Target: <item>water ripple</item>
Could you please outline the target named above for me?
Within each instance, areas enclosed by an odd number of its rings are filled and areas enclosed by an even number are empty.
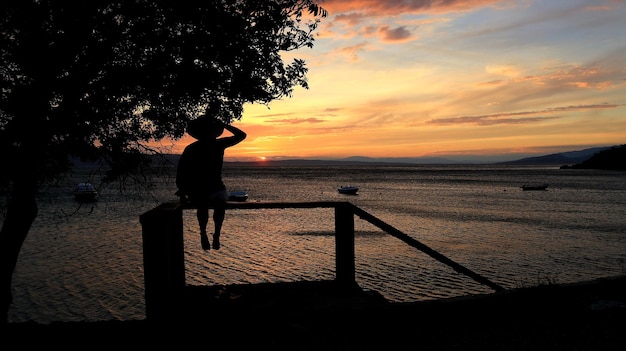
[[[349,201],[458,263],[502,286],[509,288],[549,283],[566,283],[626,273],[626,184],[623,173],[607,172],[564,171],[556,169],[459,166],[441,167],[408,167],[227,169],[227,184],[250,193],[250,201]],[[69,178],[66,190],[61,187],[48,189],[42,199],[39,216],[24,244],[13,279],[14,301],[9,312],[9,321],[16,322],[33,320],[39,322],[90,320],[129,320],[145,318],[142,243],[139,215],[165,201],[171,201],[175,190],[171,180],[165,179],[154,188],[150,196],[140,193],[121,194],[115,189],[102,189],[100,201],[88,206],[77,206],[69,192],[75,179]],[[335,276],[334,214],[332,209],[228,210],[222,233],[222,249],[205,252],[200,246],[198,227],[193,210],[184,212],[184,243],[186,283],[192,285],[209,285],[331,279]],[[365,289],[379,292],[392,301],[407,302],[492,292],[488,288],[356,217],[355,222],[355,265],[357,282]],[[547,192],[523,192],[517,187],[530,179],[551,183]],[[336,192],[336,185],[350,183],[360,186],[360,196],[347,198]]]

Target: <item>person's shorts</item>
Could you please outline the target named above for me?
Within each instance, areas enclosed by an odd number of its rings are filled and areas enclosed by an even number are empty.
[[[204,194],[197,194],[189,195],[189,201],[194,205],[200,207],[208,206],[225,203],[228,199],[228,191],[225,189],[223,189],[212,193]]]

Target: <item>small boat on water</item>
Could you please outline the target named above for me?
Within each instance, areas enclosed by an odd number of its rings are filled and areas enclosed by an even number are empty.
[[[341,186],[337,189],[339,193],[343,194],[352,195],[357,195],[359,188],[355,186],[351,186],[347,185],[349,186]]]
[[[228,201],[245,202],[248,198],[249,197],[247,193],[244,191],[231,191],[230,193],[229,191],[229,196]]]
[[[541,185],[522,185],[520,188],[524,191],[536,191],[547,190],[548,184],[543,184]]]
[[[82,183],[78,183],[74,189],[73,194],[76,200],[82,202],[90,202],[95,201],[95,199],[98,194],[97,190],[95,188],[91,183],[84,182]]]

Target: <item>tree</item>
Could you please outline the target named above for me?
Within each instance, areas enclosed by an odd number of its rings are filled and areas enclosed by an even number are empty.
[[[176,139],[183,136],[186,122],[209,110],[228,123],[241,118],[244,103],[268,103],[274,100],[290,96],[295,85],[307,88],[305,61],[297,59],[285,64],[280,53],[314,45],[313,35],[320,20],[326,13],[316,0],[219,0],[187,1],[119,0],[115,1],[7,0],[0,5],[0,73],[1,77],[0,122],[0,152],[5,157],[0,175],[0,188],[7,191],[6,211],[0,235],[0,293],[4,323],[12,300],[11,281],[21,247],[38,212],[36,195],[42,185],[71,169],[69,155],[91,160],[106,160],[111,178],[134,170],[156,151],[149,148],[149,142],[168,137]]]
[[[562,166],[563,169],[594,169],[613,170],[622,171],[626,170],[626,144],[621,144],[623,145],[614,146],[605,150],[600,151],[591,156],[590,158],[572,166]]]

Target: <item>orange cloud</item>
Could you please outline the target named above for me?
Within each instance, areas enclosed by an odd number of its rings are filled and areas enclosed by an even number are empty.
[[[350,58],[350,62],[354,62],[358,61],[358,54],[362,51],[366,49],[367,45],[366,43],[361,43],[356,45],[345,47],[339,50],[340,53],[345,55]]]
[[[362,14],[356,13],[350,13],[346,14],[339,14],[335,16],[334,20],[339,22],[343,22],[351,26],[357,25],[359,23],[367,17]]]
[[[405,42],[411,39],[411,32],[404,27],[404,26],[392,29],[388,26],[384,26],[379,28],[378,32],[381,36],[383,41],[390,42]]]
[[[488,86],[490,87],[503,85],[504,83],[504,81],[500,80],[495,80],[493,81],[478,83],[478,86]]]
[[[585,8],[590,11],[610,11],[611,9],[611,7],[607,6],[589,6]]]
[[[555,72],[540,76],[527,76],[520,80],[532,81],[541,85],[546,84],[572,86],[580,88],[594,88],[600,90],[605,89],[614,84],[620,84],[617,80],[621,78],[615,74],[619,72],[605,68],[591,67],[572,66],[570,67],[557,68]]]

